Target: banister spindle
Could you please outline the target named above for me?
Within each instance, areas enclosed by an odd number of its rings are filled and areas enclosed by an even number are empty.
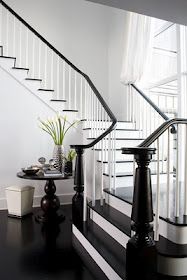
[[[16,57],[16,19],[14,15],[13,17],[13,43],[12,41],[13,49],[13,56]]]
[[[69,85],[69,94],[68,101],[69,109],[72,109],[71,98],[71,77],[72,75],[71,74],[72,70],[70,65],[69,67],[69,83],[68,81]]]
[[[56,80],[56,96],[57,100],[60,99],[60,77],[59,79],[60,73],[60,60],[58,55],[57,58],[57,63],[56,68],[57,66],[56,73],[57,73]],[[64,75],[63,77],[63,87],[65,83],[64,79]]]
[[[22,24],[20,21],[19,28],[19,64],[21,68],[22,66]]]
[[[9,12],[10,11],[6,10],[6,53],[8,57],[9,55]]]
[[[42,75],[41,74],[41,41],[39,38],[38,45],[38,76],[40,79]]]
[[[167,148],[167,199],[166,197],[167,201],[167,218],[170,218],[170,129],[168,129],[168,136],[167,143],[168,141]]]
[[[83,95],[83,79],[81,75],[80,80],[80,108],[79,106],[80,114],[80,118],[83,119],[83,106],[82,102],[83,98],[82,99]]]
[[[33,35],[32,42],[32,75],[34,79],[35,77],[35,35]]]
[[[63,88],[62,93],[63,91],[63,99],[66,100],[66,77],[65,72],[66,74],[65,70],[66,72],[66,65],[64,60],[63,63]]]
[[[75,75],[74,80],[74,108],[76,111],[77,107],[77,74],[75,70],[75,74],[73,75]]]
[[[3,23],[3,9],[1,3],[0,6],[0,44],[2,47],[3,43],[3,25],[2,27]]]
[[[52,49],[51,51],[51,82],[50,80],[51,87],[49,88],[53,89],[54,87],[54,75],[53,77],[54,71],[54,53]]]
[[[132,229],[135,233],[129,240],[127,244],[126,251],[126,259],[127,279],[138,279],[137,276],[141,277],[145,276],[144,273],[149,269],[151,272],[156,270],[156,252],[155,243],[150,233],[154,230],[153,229],[150,223],[153,221],[153,211],[152,196],[151,177],[151,173],[148,167],[154,153],[155,153],[155,149],[153,148],[142,147],[144,148],[122,148],[122,154],[134,154],[134,156],[138,166],[136,170],[134,189],[132,211],[131,217],[132,221]]]

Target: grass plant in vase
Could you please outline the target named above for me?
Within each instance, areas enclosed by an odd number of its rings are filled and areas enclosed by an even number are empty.
[[[40,128],[51,136],[53,140],[54,144],[53,157],[55,164],[54,163],[55,168],[61,172],[64,172],[65,161],[64,148],[63,144],[64,142],[65,137],[68,131],[75,126],[78,122],[79,121],[75,121],[71,123],[68,121],[66,116],[63,116],[58,113],[54,118],[49,118],[46,120],[41,120],[39,117]]]
[[[66,158],[65,167],[65,173],[66,173],[71,176],[73,175],[73,161],[76,156],[76,154],[75,150],[70,149],[68,152],[68,154]]]

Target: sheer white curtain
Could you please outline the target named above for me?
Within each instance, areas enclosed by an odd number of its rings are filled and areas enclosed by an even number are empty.
[[[124,43],[124,53],[122,65],[121,78],[121,82],[126,85],[131,84],[129,83],[145,82],[144,78],[149,71],[147,69],[151,62],[151,54],[153,38],[153,23],[154,25],[153,19],[147,16],[142,15],[130,12],[128,12],[127,16]]]

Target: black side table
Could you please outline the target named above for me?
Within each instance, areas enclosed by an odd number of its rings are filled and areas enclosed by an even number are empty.
[[[43,211],[43,215],[37,215],[35,218],[37,222],[42,223],[61,223],[65,218],[65,217],[62,213],[61,214],[59,209],[60,207],[60,202],[59,197],[55,195],[56,191],[56,187],[54,181],[55,180],[67,180],[69,177],[63,174],[58,176],[50,175],[44,176],[44,175],[40,173],[33,175],[26,175],[26,174],[22,172],[18,172],[16,176],[23,179],[36,180],[46,180],[46,183],[44,187],[45,194],[41,200],[41,207]]]

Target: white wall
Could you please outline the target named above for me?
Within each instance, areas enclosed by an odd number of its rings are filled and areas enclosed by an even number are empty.
[[[88,3],[83,0],[35,0],[31,1],[25,0],[7,0],[6,3],[11,7],[40,33],[63,54],[78,67],[89,75],[105,99],[108,99],[108,58],[107,54],[108,32],[109,8],[96,5],[92,3]]]
[[[126,104],[125,97],[126,88],[120,81],[120,77],[122,65],[123,53],[123,47],[125,43],[124,40],[126,21],[125,23],[126,17],[126,12],[121,10],[115,9],[111,9],[110,26],[109,38],[108,49],[108,55],[109,77],[109,87],[110,105],[118,120],[124,120],[126,114],[125,113]]]
[[[45,118],[48,116],[54,116],[54,112],[31,93],[27,90],[2,69],[0,67],[0,94],[1,98],[0,107],[0,129],[1,133],[0,150],[0,208],[6,208],[5,189],[7,186],[14,185],[18,185],[20,186],[29,184],[35,186],[35,204],[39,205],[41,197],[44,195],[43,187],[44,183],[40,181],[29,181],[17,178],[16,173],[21,170],[22,167],[26,167],[33,164],[37,164],[38,157],[44,156],[48,161],[52,156],[54,145],[50,137],[38,127],[37,117]],[[64,182],[60,181],[57,184],[57,193],[60,194],[61,200],[63,203],[71,202],[71,197],[73,192],[73,179]],[[66,145],[70,144],[68,138],[65,144]],[[75,138],[74,131],[72,132]],[[69,134],[69,139],[72,138]]]

